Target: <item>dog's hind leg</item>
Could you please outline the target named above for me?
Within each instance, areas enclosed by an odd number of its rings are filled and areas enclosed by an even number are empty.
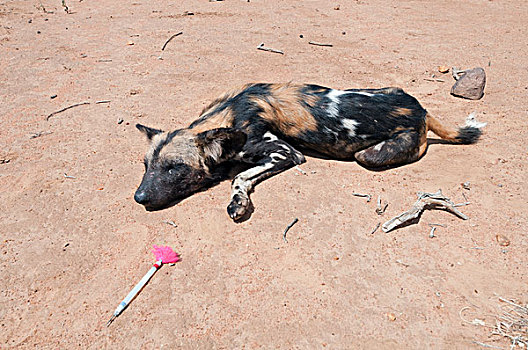
[[[227,209],[229,216],[234,220],[239,220],[245,215],[250,206],[249,194],[257,183],[263,180],[304,162],[305,158],[302,154],[287,143],[278,139],[270,133],[266,133],[262,141],[252,144],[248,149],[244,151],[242,158],[251,163],[257,165],[237,175],[234,179],[232,183],[231,201]]]
[[[427,143],[425,134],[421,135],[416,131],[405,131],[394,135],[393,137],[389,139],[355,153],[355,158],[358,163],[370,168],[378,168],[394,166],[413,162],[419,159],[423,154],[427,147]]]

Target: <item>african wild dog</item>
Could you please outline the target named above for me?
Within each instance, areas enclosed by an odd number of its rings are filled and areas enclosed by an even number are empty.
[[[443,139],[456,144],[470,144],[476,142],[481,134],[480,128],[485,125],[469,119],[464,127],[454,131],[446,128],[436,119],[429,115],[416,99],[398,88],[337,90],[315,85],[273,84],[249,84],[216,100],[203,110],[199,118],[187,128],[166,132],[137,124],[137,128],[145,134],[152,143],[144,159],[146,171],[134,198],[148,210],[164,209],[209,186],[215,181],[218,168],[227,164],[242,163],[247,165],[247,169],[235,176],[232,185],[231,201],[227,209],[231,219],[239,220],[246,214],[250,205],[249,194],[258,182],[306,161],[302,152],[342,160],[354,160],[368,168],[382,168],[414,162],[423,155],[427,147],[427,130],[432,131]]]

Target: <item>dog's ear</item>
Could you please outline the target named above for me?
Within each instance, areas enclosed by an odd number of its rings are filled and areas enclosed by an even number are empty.
[[[136,124],[136,128],[147,136],[148,139],[151,140],[153,136],[154,136],[163,132],[162,130],[151,128],[140,124]]]
[[[216,128],[218,129],[208,130],[197,135],[196,140],[197,146],[203,150],[205,157],[214,163],[217,163],[221,160],[226,160],[232,157],[237,153],[241,151],[247,140],[247,135],[242,131],[231,128]]]

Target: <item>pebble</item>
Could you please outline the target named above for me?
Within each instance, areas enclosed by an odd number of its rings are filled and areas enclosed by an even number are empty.
[[[477,100],[482,98],[484,94],[484,89],[486,82],[486,76],[485,72],[483,68],[478,67],[476,68],[464,71],[464,73],[454,84],[451,89],[451,94],[455,96],[473,100]]]
[[[501,246],[505,247],[510,245],[510,240],[505,236],[501,234],[496,234],[496,240],[500,246]]]

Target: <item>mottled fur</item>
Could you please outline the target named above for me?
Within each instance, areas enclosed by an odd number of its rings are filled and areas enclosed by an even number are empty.
[[[426,112],[416,99],[398,88],[337,90],[315,85],[273,84],[249,84],[240,89],[232,91],[217,99],[203,110],[199,118],[187,128],[168,132],[136,125],[151,141],[151,146],[145,157],[146,171],[142,182],[135,195],[135,199],[149,210],[165,208],[218,181],[219,167],[236,162],[246,165],[248,169],[235,176],[232,185],[231,203],[228,207],[229,215],[236,221],[244,216],[250,206],[249,194],[256,183],[305,161],[303,153],[315,154],[333,159],[354,160],[369,168],[380,168],[404,164],[418,160],[424,153],[427,147],[427,130],[452,143],[467,144],[476,142],[481,134],[480,128],[484,125],[469,119],[466,126],[457,130],[448,129]]]

